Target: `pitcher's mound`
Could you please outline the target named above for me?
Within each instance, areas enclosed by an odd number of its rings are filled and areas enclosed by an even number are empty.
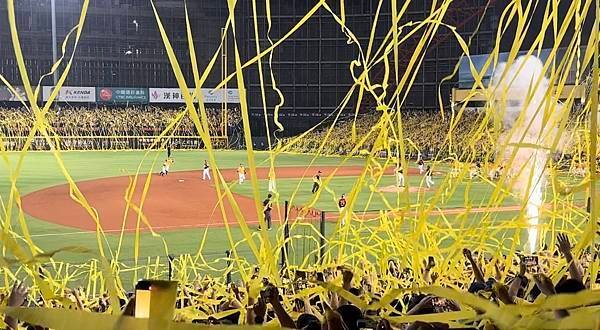
[[[390,185],[390,186],[381,187],[376,190],[379,192],[390,192],[388,193],[395,192],[393,193],[404,192],[407,188],[405,187],[399,187],[394,185]],[[412,193],[430,191],[431,189],[423,187],[412,187],[412,186],[408,188],[408,193]]]

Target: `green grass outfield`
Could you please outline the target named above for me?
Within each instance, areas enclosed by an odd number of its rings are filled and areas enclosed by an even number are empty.
[[[140,165],[140,172],[158,171],[165,152],[152,151],[147,154],[142,151],[71,151],[62,153],[61,157],[68,171],[75,181],[134,174]],[[24,159],[22,170],[18,178],[17,185],[22,195],[47,187],[62,184],[66,181],[52,153],[46,152],[29,152]],[[35,243],[44,250],[51,250],[66,246],[82,246],[97,250],[96,235],[75,229],[49,223],[26,215],[28,227]],[[161,235],[167,243],[170,254],[196,253],[207,229],[186,229],[162,232]],[[310,177],[303,180],[297,179],[278,179],[279,200],[282,201],[294,195],[293,204],[300,205],[308,203],[312,197]],[[324,191],[314,206],[327,211],[335,209],[336,198],[342,193],[347,193],[356,182],[356,177],[337,177],[332,180],[328,186],[334,193]],[[202,252],[207,259],[223,257],[225,250],[230,249],[224,228],[210,228]],[[174,151],[173,156],[175,160],[173,171],[199,170],[206,155],[203,151]],[[140,242],[141,258],[165,255],[162,239],[143,233]],[[219,168],[235,168],[240,163],[248,164],[245,151],[216,151]],[[375,210],[385,207],[378,193],[370,200],[369,182],[361,182],[362,188],[355,210],[369,209]],[[474,207],[489,199],[493,187],[483,183],[476,183],[470,187],[469,199]],[[304,166],[314,160],[312,155],[282,154],[276,157],[276,166]],[[10,182],[5,160],[1,160],[0,169],[0,195],[5,208],[8,201]],[[119,259],[126,262],[133,259],[134,234],[126,234]],[[461,184],[458,189],[441,207],[464,207],[465,185]],[[315,164],[339,166],[345,158],[336,157],[322,157],[315,159]],[[87,255],[64,253],[58,255],[58,259],[70,262],[79,262],[89,259]],[[119,239],[119,234],[107,234],[106,248],[116,249]],[[258,152],[255,154],[258,166],[268,166],[268,153]],[[233,185],[233,191],[245,195],[251,196],[251,184],[241,186]],[[20,153],[6,153],[7,159],[14,168]],[[364,164],[364,159],[352,158],[347,160],[344,166],[360,165]],[[386,176],[378,186],[385,186],[394,184],[393,176]],[[11,221],[14,232],[22,233],[15,215]],[[233,227],[232,232],[234,241],[242,239],[241,231]],[[419,185],[421,177],[411,177],[411,185]],[[258,185],[266,192],[267,184],[266,180],[260,180]],[[238,251],[243,255],[250,256],[248,248],[243,248]],[[506,204],[518,204],[515,200],[507,197]],[[334,224],[327,223],[327,231],[333,230]],[[396,194],[388,193],[385,197],[393,199]],[[268,234],[274,238],[278,231],[274,230]],[[427,192],[425,198],[430,197],[434,192]],[[436,177],[436,184],[444,178]],[[416,202],[416,193],[413,198],[412,203]]]
[[[151,169],[158,172],[165,153],[152,151],[147,154],[143,151],[71,151],[61,153],[61,157],[70,175],[77,181],[126,175],[136,173],[139,165],[141,174]],[[52,186],[67,183],[53,154],[49,152],[30,152],[25,155],[22,169],[18,177],[17,186],[21,195]],[[66,246],[82,246],[98,250],[95,233],[86,233],[79,230],[50,223],[25,215],[30,233],[36,245],[45,250],[51,250]],[[206,229],[186,229],[162,232],[161,236],[166,240],[171,254],[196,253]],[[223,257],[225,250],[229,249],[224,228],[210,228],[202,251],[207,258]],[[199,170],[207,157],[204,151],[173,151],[175,162],[172,171]],[[142,233],[140,243],[141,259],[150,256],[165,255],[162,239],[153,237],[148,233]],[[241,151],[216,151],[218,168],[235,168],[240,163],[248,164],[246,152]],[[282,154],[277,157],[277,166],[296,166],[309,164],[315,157],[308,155]],[[0,167],[0,195],[3,204],[8,202],[11,183],[6,161],[2,159]],[[125,261],[133,259],[134,234],[126,234],[119,259]],[[89,259],[87,255],[65,253],[58,255],[58,259],[70,262],[79,262]],[[314,164],[335,166],[342,163],[343,159],[338,157],[319,157]],[[257,166],[268,166],[268,154],[263,152],[255,152]],[[107,234],[106,246],[114,249],[118,244],[119,234]],[[6,153],[11,168],[16,166],[20,153]],[[17,217],[13,216],[11,223],[15,232],[22,233]],[[349,159],[344,165],[360,165],[364,163],[364,159]],[[242,239],[242,233],[236,228],[232,229],[234,241]],[[275,237],[277,231],[273,231],[269,234]],[[249,254],[248,250],[242,249],[240,252]]]

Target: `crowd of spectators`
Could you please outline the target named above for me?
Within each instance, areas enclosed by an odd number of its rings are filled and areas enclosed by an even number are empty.
[[[451,324],[470,329],[490,329],[511,328],[513,321],[524,327],[543,328],[546,321],[563,320],[575,313],[581,316],[587,309],[591,319],[598,307],[599,300],[574,300],[570,303],[543,305],[548,297],[559,294],[572,295],[580,291],[598,292],[598,275],[589,274],[598,258],[597,251],[585,251],[580,255],[575,254],[567,235],[558,234],[556,249],[545,249],[532,256],[512,255],[498,257],[463,249],[461,257],[449,259],[429,257],[421,266],[405,267],[392,258],[378,266],[368,263],[325,268],[319,271],[283,269],[275,279],[257,266],[247,283],[233,284],[230,276],[215,278],[204,276],[190,283],[178,283],[173,321],[206,324],[237,325],[276,325],[293,329],[448,329]],[[0,306],[40,306],[60,308],[72,308],[95,313],[122,311],[124,315],[134,315],[135,291],[123,293],[118,307],[112,306],[107,293],[94,297],[86,296],[84,289],[61,290],[56,299],[46,300],[32,294],[22,283],[15,282],[11,292],[1,292]],[[431,294],[427,287],[458,293],[454,298],[440,294]],[[18,320],[7,315],[5,322],[9,327],[16,328]],[[434,315],[447,312],[466,312],[453,318],[452,313],[438,319]],[[538,323],[527,323],[526,318],[536,318]],[[583,328],[587,328],[584,323],[577,323]]]
[[[49,125],[48,129],[64,139],[65,148],[81,149],[110,148],[109,138],[121,138],[130,140],[126,147],[133,147],[130,142],[134,139],[158,136],[168,128],[185,109],[180,107],[174,109],[161,107],[149,106],[103,107],[99,106],[95,108],[83,107],[63,107],[52,109],[46,116]],[[34,114],[29,110],[22,108],[0,108],[0,134],[17,149],[20,145],[19,141],[28,136],[36,120]],[[207,112],[209,132],[212,137],[220,137],[240,134],[241,128],[241,115],[237,108],[228,109],[226,119],[221,108],[206,108]],[[167,135],[182,137],[198,137],[197,131],[190,116],[186,114],[181,117]]]
[[[173,109],[153,106],[130,106],[117,108],[99,107],[95,108],[83,107],[64,107],[51,110],[46,117],[52,129],[60,136],[153,136],[161,134],[184,108]],[[0,118],[1,130],[4,136],[27,136],[35,120],[34,113],[22,108],[5,108],[0,110]],[[208,123],[211,135],[224,135],[225,123],[221,109],[207,108]],[[174,131],[174,135],[190,136],[197,135],[194,125],[190,117],[186,115],[181,120]],[[241,117],[237,109],[229,109],[226,123],[231,127],[237,126],[241,121]]]
[[[450,114],[446,114],[443,118],[439,112],[425,111],[404,111],[401,118],[404,143],[407,153],[416,157],[419,153],[436,155],[440,152],[468,153],[473,157],[478,157],[490,149],[491,143],[488,135],[483,134],[477,138],[473,137],[480,126],[488,127],[491,125],[483,124],[483,113],[479,111],[464,111],[461,116],[452,121]],[[312,153],[320,152],[326,154],[338,154],[347,155],[353,152],[358,153],[362,150],[378,152],[380,150],[372,150],[375,142],[381,132],[381,127],[387,134],[389,139],[394,139],[390,132],[397,131],[397,118],[393,114],[386,121],[381,112],[375,112],[359,115],[356,119],[352,117],[335,123],[331,129],[331,122],[301,138],[293,137],[283,141],[288,144],[288,149],[295,152]],[[352,149],[362,140],[362,145],[357,149]],[[356,133],[355,139],[351,139],[353,128]],[[327,143],[323,143],[326,139]]]
[[[296,137],[285,138],[283,142],[288,145],[290,151],[305,153],[316,153],[321,148],[321,153],[330,154],[347,154],[351,153],[357,142],[367,135],[372,128],[377,125],[379,118],[376,114],[369,114],[367,115],[360,115],[355,125],[351,118],[339,120],[331,129],[331,124],[324,124],[310,132],[303,134],[300,138]],[[374,136],[371,134],[367,139],[361,149],[367,148],[373,144]],[[355,129],[356,134],[356,138],[353,142],[351,136],[353,129]]]
[[[406,110],[401,113],[402,131],[405,149],[408,155],[416,159],[418,154],[442,157],[456,155],[460,158],[471,159],[482,159],[494,148],[493,140],[498,137],[491,122],[485,122],[485,112],[474,110],[466,110],[453,118],[449,112],[442,116],[439,112]],[[77,137],[93,138],[98,137],[125,137],[130,138],[159,136],[185,108],[168,108],[146,105],[122,107],[65,107],[51,109],[46,117],[51,130],[66,141],[70,138]],[[393,115],[385,119],[382,112],[371,112],[338,120],[331,128],[331,122],[327,122],[305,134],[283,139],[287,151],[306,153],[316,153],[346,155],[382,151],[372,149],[376,141],[383,131],[391,142],[397,132],[397,117]],[[35,117],[31,111],[23,108],[0,108],[0,135],[7,141],[17,141],[28,136],[35,121]],[[231,139],[242,140],[241,114],[238,108],[230,108],[225,119],[220,108],[207,108],[209,132],[212,137],[224,137],[226,132]],[[189,115],[184,115],[168,135],[187,137],[199,136]],[[111,148],[104,145],[88,144],[83,140],[79,143],[71,142],[69,149],[80,149]],[[570,145],[565,147],[570,152],[577,137],[570,137]],[[391,151],[395,152],[394,144],[390,143]],[[578,131],[571,127],[569,131]]]

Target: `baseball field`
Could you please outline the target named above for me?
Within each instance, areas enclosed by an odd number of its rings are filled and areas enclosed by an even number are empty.
[[[11,230],[20,235],[23,245],[30,238],[41,250],[48,251],[75,246],[97,251],[100,243],[106,250],[109,257],[124,263],[171,255],[192,254],[212,261],[223,258],[234,242],[239,257],[254,259],[230,204],[224,196],[218,196],[214,181],[202,180],[201,167],[207,156],[203,151],[174,151],[172,156],[175,161],[168,176],[158,176],[165,155],[165,151],[70,151],[61,154],[65,167],[84,197],[98,214],[99,223],[73,199],[67,180],[53,155],[47,152],[30,152],[25,155],[16,184],[25,221],[20,221],[20,212],[12,211]],[[354,213],[350,226],[355,234],[369,240],[362,228],[381,226],[380,214],[391,208],[410,210],[400,219],[396,213],[397,235],[410,234],[423,219],[409,211],[427,209],[428,201],[435,200],[436,207],[427,211],[426,225],[443,229],[451,235],[438,241],[441,247],[459,238],[477,245],[477,229],[494,232],[489,224],[497,224],[496,242],[489,242],[490,246],[499,242],[508,248],[514,238],[526,235],[525,230],[515,236],[523,204],[504,190],[506,198],[498,199],[495,183],[483,178],[452,178],[450,164],[436,163],[434,175],[435,186],[427,189],[413,162],[406,174],[410,189],[408,193],[384,190],[395,185],[394,168],[378,169],[366,163],[365,158],[343,158],[284,153],[276,155],[274,164],[277,187],[273,213],[274,229],[266,234],[275,241],[283,234],[284,202],[289,201],[290,219],[316,226],[322,210],[326,215],[325,238],[333,240],[342,232],[337,202],[341,194],[347,194],[356,186],[360,187],[356,196],[352,196]],[[257,180],[261,200],[267,197],[269,153],[255,152],[257,167],[256,179],[249,176],[242,185],[237,182],[236,167],[247,162],[247,153],[243,151],[217,151],[216,156],[219,172],[227,183],[252,235],[259,235],[258,224],[261,213],[253,198],[252,180]],[[20,153],[7,153],[2,162],[0,188],[3,209],[9,206],[11,188],[11,169],[16,168]],[[546,215],[548,231],[543,231],[550,239],[555,230],[568,228],[573,232],[581,231],[584,218],[565,208],[563,212],[571,212],[570,222],[550,220],[557,216],[549,213],[560,212],[560,205],[554,205]],[[60,260],[72,263],[84,262],[90,256],[79,253],[63,252],[55,256]],[[318,194],[311,194],[312,176],[322,170],[324,183]],[[361,177],[364,170],[370,178],[373,170],[384,172],[377,182]],[[316,248],[314,244],[294,253],[306,255]],[[574,203],[583,205],[585,197],[579,194],[572,196]],[[306,235],[312,230],[296,229],[296,233]],[[219,206],[219,199],[223,199],[223,214]],[[490,200],[501,200],[492,206]]]

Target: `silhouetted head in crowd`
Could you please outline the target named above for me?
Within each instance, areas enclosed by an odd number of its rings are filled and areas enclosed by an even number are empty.
[[[420,321],[418,321],[413,323],[406,329],[409,330],[445,330],[450,328],[447,324],[436,322],[429,323]]]
[[[557,283],[555,287],[556,292],[557,294],[566,293],[576,293],[582,291],[586,289],[585,285],[580,281],[576,279],[565,279],[567,280],[562,280]]]
[[[353,287],[349,289],[349,292],[358,297],[360,297],[362,294],[362,290],[359,288]]]
[[[423,294],[417,294],[410,297],[409,302],[407,307],[409,311],[410,310],[414,307],[421,302],[421,300],[426,298],[427,296]],[[418,313],[415,314],[428,314],[436,312],[432,303],[428,303],[420,309]]]
[[[321,323],[320,321],[315,315],[309,314],[304,313],[299,316],[296,322],[296,325],[298,329],[310,330],[320,330],[321,328]]]
[[[357,307],[353,305],[343,305],[339,307],[335,310],[339,313],[343,321],[349,330],[359,330],[358,328],[357,321],[362,318],[362,311]]]

